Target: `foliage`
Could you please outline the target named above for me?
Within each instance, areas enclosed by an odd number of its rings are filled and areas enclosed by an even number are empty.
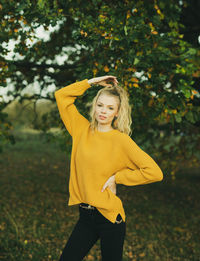
[[[15,59],[9,59],[2,57],[2,71],[1,78],[3,87],[7,85],[6,79],[10,78],[15,88],[12,94],[14,98],[19,97],[23,100],[22,90],[29,84],[37,80],[40,84],[41,91],[54,82],[58,89],[74,81],[106,74],[116,75],[121,85],[128,90],[133,109],[132,114],[134,140],[155,158],[166,172],[173,174],[177,171],[177,162],[183,158],[191,160],[191,164],[196,164],[200,158],[199,148],[200,144],[199,127],[199,93],[194,85],[196,78],[199,78],[199,57],[200,51],[184,40],[184,35],[180,33],[184,27],[180,22],[180,17],[183,9],[187,5],[186,1],[171,0],[133,1],[126,0],[122,1],[107,1],[93,0],[88,4],[77,0],[63,1],[31,1],[17,1],[17,8],[14,9],[14,1],[5,1],[1,4],[2,14],[2,31],[1,35],[2,41],[7,42],[11,39],[20,40],[15,46]],[[48,30],[50,25],[55,25],[59,22],[59,29],[51,33],[49,41],[39,39],[30,46],[28,39],[34,41],[34,29],[42,25]],[[92,98],[96,91],[95,88],[81,97],[77,103],[81,113],[85,114],[83,104]],[[68,55],[63,64],[59,65],[56,61],[56,55]],[[3,55],[9,53],[3,44],[1,50]],[[47,95],[47,99],[54,100],[53,93]],[[36,97],[31,97],[37,99],[42,97],[41,93]]]
[[[13,127],[10,121],[7,120],[8,114],[0,111],[0,154],[3,150],[3,147],[6,146],[7,143],[15,144],[15,137],[13,136],[11,130],[12,132]]]

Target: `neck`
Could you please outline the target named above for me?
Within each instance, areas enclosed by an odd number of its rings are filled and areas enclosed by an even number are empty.
[[[109,131],[114,129],[110,126],[99,126],[98,124],[97,130],[103,132]]]

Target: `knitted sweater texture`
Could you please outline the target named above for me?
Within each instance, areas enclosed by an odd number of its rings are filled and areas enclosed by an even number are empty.
[[[60,116],[67,130],[72,138],[72,147],[70,167],[69,190],[69,198],[68,205],[75,205],[83,202],[94,206],[109,220],[114,223],[119,212],[121,215],[124,222],[126,217],[122,202],[118,195],[112,192],[108,186],[102,193],[101,191],[103,186],[110,176],[115,175],[116,184],[122,184],[128,186],[133,186],[151,183],[163,180],[163,175],[162,171],[155,161],[135,143],[130,136],[116,129],[106,132],[100,132],[96,128],[94,134],[90,128],[90,123],[77,109],[74,102],[77,97],[82,95],[85,91],[91,87],[87,79],[76,82],[58,90],[54,93]]]

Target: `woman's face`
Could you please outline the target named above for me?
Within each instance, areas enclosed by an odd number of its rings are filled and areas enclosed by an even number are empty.
[[[114,116],[118,116],[118,108],[119,98],[114,96],[108,95],[104,93],[105,94],[102,94],[98,97],[95,108],[95,117],[98,123],[102,125],[107,125],[111,126],[111,124],[114,118]]]

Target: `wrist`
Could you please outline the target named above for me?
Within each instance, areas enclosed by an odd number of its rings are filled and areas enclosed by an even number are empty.
[[[93,78],[91,79],[89,79],[88,82],[90,85],[93,84],[94,84],[94,82]]]

